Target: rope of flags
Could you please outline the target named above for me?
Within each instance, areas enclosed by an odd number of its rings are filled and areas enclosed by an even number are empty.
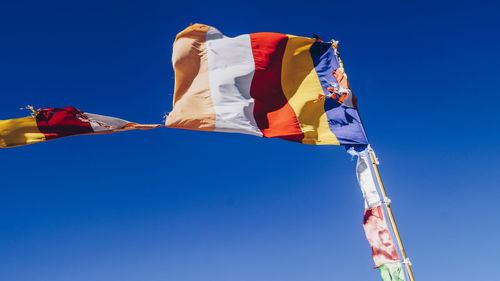
[[[276,33],[256,33],[227,37],[214,27],[195,23],[179,33],[174,41],[172,59],[175,75],[173,108],[166,118],[165,124],[140,124],[113,117],[87,113],[71,106],[63,108],[32,109],[31,116],[0,121],[0,147],[7,148],[41,142],[69,136],[93,134],[104,134],[127,130],[165,127],[195,130],[241,133],[268,138],[277,138],[312,145],[344,145],[350,154],[357,157],[356,173],[365,203],[363,226],[368,241],[372,249],[373,260],[384,281],[415,281],[404,249],[377,166],[378,161],[367,139],[358,111],[356,99],[351,90],[337,46],[338,41],[324,42],[317,36],[309,38]]]

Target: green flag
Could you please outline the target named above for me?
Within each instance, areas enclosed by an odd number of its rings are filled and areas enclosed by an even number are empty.
[[[391,263],[387,264],[384,264],[378,267],[380,273],[383,280],[384,281],[405,281],[404,271],[402,267],[401,263]]]

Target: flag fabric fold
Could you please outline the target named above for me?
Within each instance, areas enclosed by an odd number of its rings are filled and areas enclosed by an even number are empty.
[[[73,107],[69,106],[65,108],[51,108],[34,111],[32,116],[14,119],[4,120],[0,120],[0,147],[6,148],[30,144],[59,138],[69,136],[89,134],[104,134],[127,130],[140,129],[149,129],[163,126],[159,124],[145,125],[136,123],[117,118],[83,112]]]
[[[233,38],[227,37],[214,27],[198,24],[194,24],[178,34],[174,43],[172,61],[175,72],[175,83],[173,108],[166,118],[166,127],[211,131],[243,133],[264,137],[275,137],[307,144],[343,145],[348,144],[368,144],[356,107],[356,101],[349,87],[346,75],[335,44],[314,39],[277,33],[256,33],[241,35]]]

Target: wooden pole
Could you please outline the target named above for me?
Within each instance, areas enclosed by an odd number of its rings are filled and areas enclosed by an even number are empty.
[[[392,227],[398,244],[402,255],[404,260],[403,261],[406,266],[407,271],[411,281],[414,281],[414,279],[410,264],[406,255],[399,233],[395,222],[389,202],[386,202],[387,195],[381,179],[380,174],[378,169],[376,157],[371,146],[368,146],[370,157],[377,179],[383,198]]]

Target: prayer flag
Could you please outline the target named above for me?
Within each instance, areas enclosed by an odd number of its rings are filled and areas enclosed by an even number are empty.
[[[382,206],[380,206],[365,209],[363,224],[363,226],[365,233],[367,239],[372,248],[372,256],[375,263],[375,267],[378,267],[384,264],[391,263],[400,262],[400,260],[393,242],[383,213]]]
[[[68,136],[88,134],[101,134],[134,129],[148,129],[163,126],[158,124],[154,125],[143,125],[112,117],[88,113],[83,112],[70,106],[65,108],[51,108],[38,110],[31,116],[21,118],[5,120],[0,120],[0,147],[6,148],[11,147],[30,144]]]
[[[389,264],[380,265],[382,266],[378,267],[380,273],[383,280],[384,281],[406,281],[405,276],[403,268],[401,263],[387,263]]]

